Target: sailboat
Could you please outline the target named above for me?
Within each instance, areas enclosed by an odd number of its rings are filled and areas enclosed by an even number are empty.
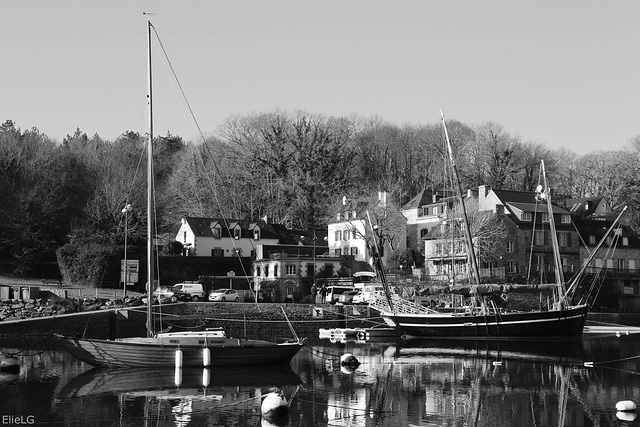
[[[457,185],[457,197],[462,209],[462,219],[468,258],[474,282],[467,289],[470,293],[472,303],[461,313],[441,312],[415,304],[393,293],[388,286],[377,250],[374,246],[373,264],[385,289],[386,301],[380,297],[376,304],[382,318],[389,326],[399,329],[408,337],[428,337],[464,339],[557,339],[581,337],[589,308],[587,303],[572,304],[571,297],[581,276],[574,277],[569,287],[566,286],[563,275],[551,201],[551,192],[547,184],[543,160],[541,166],[544,186],[538,186],[537,195],[541,201],[545,202],[548,210],[554,254],[555,273],[554,294],[555,301],[548,310],[522,311],[502,311],[483,295],[483,291],[492,287],[504,290],[504,285],[481,284],[479,270],[456,165],[454,159],[443,113],[441,112],[442,121],[453,177]],[[604,236],[602,241],[608,237],[622,216],[623,210]],[[585,268],[591,262],[597,251],[593,251],[584,264]]]
[[[288,363],[304,344],[304,340],[297,337],[292,327],[294,339],[282,342],[273,342],[261,340],[230,338],[220,329],[199,331],[155,333],[152,315],[152,298],[147,298],[147,337],[134,337],[111,340],[55,335],[68,351],[80,360],[94,366],[109,367],[150,367],[257,366],[284,363]],[[152,80],[151,66],[152,22],[148,20],[148,95],[148,109],[149,129],[147,153],[147,289],[149,295],[151,290],[149,284],[155,284],[154,245],[153,141]]]

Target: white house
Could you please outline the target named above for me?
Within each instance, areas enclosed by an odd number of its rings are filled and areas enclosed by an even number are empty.
[[[236,256],[247,257],[255,255],[256,245],[260,243],[270,245],[278,244],[282,236],[276,231],[277,226],[260,221],[234,220],[226,220],[217,218],[183,217],[181,221],[181,225],[175,239],[183,244],[185,248],[185,255],[189,256],[212,257],[229,257]]]

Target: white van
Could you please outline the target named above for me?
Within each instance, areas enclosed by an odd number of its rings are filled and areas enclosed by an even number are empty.
[[[183,294],[189,297],[193,301],[197,301],[204,298],[205,294],[203,286],[201,283],[179,283],[173,286],[174,294]]]

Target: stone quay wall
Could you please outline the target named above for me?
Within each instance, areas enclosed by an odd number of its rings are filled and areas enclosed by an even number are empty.
[[[293,338],[293,333],[283,314],[283,308],[297,336],[310,338],[318,336],[318,330],[322,328],[359,328],[370,327],[382,323],[377,311],[364,307],[327,305],[259,303],[190,303],[153,305],[155,326],[156,330],[168,330],[176,331],[209,327],[221,327],[226,330],[229,336],[272,340]],[[55,314],[44,317],[27,317],[19,319],[14,318],[0,322],[0,336],[47,336],[53,334],[99,338],[112,338],[146,335],[146,307],[128,307],[104,309],[70,314]]]

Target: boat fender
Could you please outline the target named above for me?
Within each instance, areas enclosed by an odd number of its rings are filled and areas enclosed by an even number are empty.
[[[14,357],[4,357],[0,362],[0,371],[5,372],[18,372],[20,369],[20,363],[18,359]]]
[[[182,368],[183,364],[183,352],[179,349],[175,351],[175,367],[178,368]]]
[[[366,332],[362,330],[358,330],[356,334],[356,338],[360,340],[366,340]]]
[[[266,395],[262,402],[261,411],[263,418],[267,420],[276,420],[288,416],[289,406],[287,400],[281,390],[277,390]]]
[[[620,401],[616,403],[616,410],[625,412],[628,411],[635,411],[637,407],[635,403],[634,402],[629,400],[624,400],[626,401]]]
[[[179,387],[181,385],[182,381],[182,373],[183,375],[182,368],[180,367],[176,367],[174,373],[174,383],[176,387]]]
[[[203,351],[202,355],[203,357],[203,365],[204,367],[208,367],[211,366],[211,352],[209,348],[204,348]]]
[[[202,381],[203,387],[207,388],[209,386],[210,382],[210,369],[205,367],[203,370]]]
[[[359,367],[360,363],[354,355],[350,353],[345,353],[345,354],[341,356],[341,365],[346,366],[355,367]]]
[[[635,420],[637,416],[635,412],[623,411],[617,411],[616,416],[619,420],[627,422],[631,422]]]

